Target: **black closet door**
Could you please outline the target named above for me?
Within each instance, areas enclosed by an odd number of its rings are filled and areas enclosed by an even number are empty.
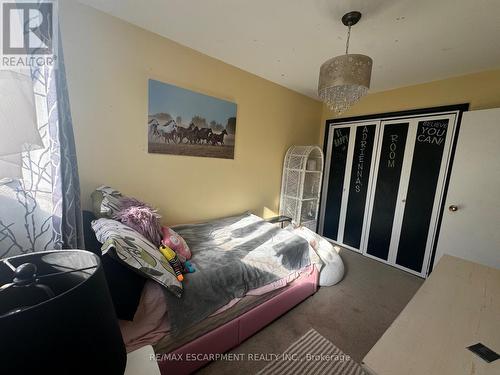
[[[400,236],[396,263],[400,265],[418,272],[422,270],[428,235],[443,155],[449,123],[448,119],[441,120],[421,121],[418,124],[407,195]]]
[[[323,230],[323,235],[328,238],[333,240],[337,240],[341,206],[345,173],[350,132],[350,128],[345,127],[341,128],[332,128],[333,133],[331,157],[329,169],[328,187],[327,194]]]
[[[395,124],[386,124],[383,131],[380,158],[379,162],[371,220],[367,249],[367,253],[384,260],[388,259],[389,250],[399,187],[409,124],[407,123],[399,123]]]
[[[357,249],[360,249],[361,240],[368,188],[376,128],[376,124],[370,125],[357,126],[356,131],[353,159],[350,178],[349,192],[343,237],[343,243]]]

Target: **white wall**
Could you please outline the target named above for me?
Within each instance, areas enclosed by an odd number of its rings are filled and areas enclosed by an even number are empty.
[[[500,269],[500,119],[500,108],[476,111],[464,112],[450,182],[434,265],[443,254],[449,254]],[[447,209],[451,205],[458,205],[458,211],[452,213]]]

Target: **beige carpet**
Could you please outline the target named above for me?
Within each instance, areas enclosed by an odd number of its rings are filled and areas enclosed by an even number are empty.
[[[282,353],[292,344],[312,328],[318,332],[359,363],[413,296],[422,283],[422,279],[400,270],[365,257],[349,250],[342,250],[341,255],[346,267],[346,274],[343,280],[335,286],[320,288],[319,291],[234,349],[230,352],[247,354],[266,353]],[[248,360],[246,361],[220,361],[211,363],[198,372],[203,375],[213,375],[255,374],[270,362],[266,360]]]
[[[311,329],[303,336],[288,348],[284,353],[258,372],[258,375],[274,375],[278,374],[295,375],[311,374],[318,375],[366,375],[360,365],[355,362],[332,343],[313,329]]]

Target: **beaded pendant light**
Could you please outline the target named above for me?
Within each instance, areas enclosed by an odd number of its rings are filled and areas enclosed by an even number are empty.
[[[358,54],[348,54],[351,27],[357,23],[361,17],[361,13],[357,11],[353,11],[346,14],[342,17],[343,24],[348,27],[348,31],[346,45],[346,51],[344,55],[333,57],[322,64],[320,71],[318,89],[318,94],[322,101],[326,103],[330,109],[339,114],[343,113],[367,93],[370,86],[371,73],[372,69],[372,60],[369,56]]]

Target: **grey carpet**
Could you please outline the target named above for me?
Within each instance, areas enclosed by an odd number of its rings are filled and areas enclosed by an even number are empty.
[[[335,286],[320,288],[318,292],[282,316],[231,351],[233,353],[283,353],[289,346],[312,328],[337,346],[354,360],[359,363],[394,320],[422,284],[423,280],[410,274],[348,250],[342,250],[341,255],[346,267],[346,274],[343,280]],[[270,362],[263,360],[247,360],[245,361],[221,361],[213,362],[199,370],[200,375],[213,375],[255,374]]]
[[[293,344],[279,357],[258,372],[258,375],[275,375],[279,374],[294,375],[310,374],[313,375],[364,375],[366,374],[361,367],[332,343],[312,328],[303,336]]]

